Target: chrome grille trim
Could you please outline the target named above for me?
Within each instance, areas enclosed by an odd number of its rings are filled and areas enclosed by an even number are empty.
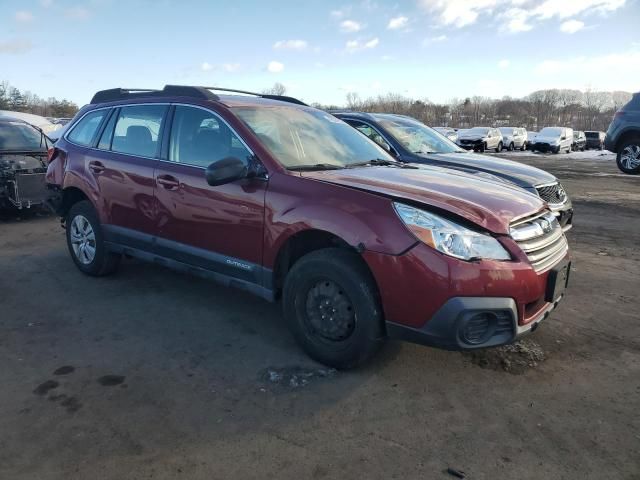
[[[559,182],[553,182],[555,183],[537,185],[535,188],[538,193],[539,197],[546,202],[551,205],[561,205],[567,202],[568,197],[565,190]]]
[[[551,268],[563,258],[568,251],[568,244],[561,227],[552,213],[547,210],[533,216],[513,222],[510,229],[513,238],[525,254],[536,272],[541,273]],[[524,239],[516,240],[517,236],[524,237]],[[543,224],[547,231],[541,227]]]

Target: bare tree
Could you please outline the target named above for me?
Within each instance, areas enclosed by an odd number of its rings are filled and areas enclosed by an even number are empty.
[[[281,95],[279,96],[285,95],[287,90],[285,86],[281,83],[280,82],[276,82],[272,87],[267,89],[263,90],[262,94],[277,95]]]

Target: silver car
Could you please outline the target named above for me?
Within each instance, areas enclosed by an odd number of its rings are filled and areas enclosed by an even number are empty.
[[[502,127],[499,129],[502,135],[504,148],[510,151],[517,149],[522,150],[526,150],[527,140],[527,133],[526,129],[522,128],[512,127]]]

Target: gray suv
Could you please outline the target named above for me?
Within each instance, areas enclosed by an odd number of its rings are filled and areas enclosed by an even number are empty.
[[[617,154],[617,165],[622,172],[629,174],[640,174],[640,92],[634,94],[631,100],[618,111],[615,114],[613,119],[608,128],[605,139],[604,145],[606,149]]]

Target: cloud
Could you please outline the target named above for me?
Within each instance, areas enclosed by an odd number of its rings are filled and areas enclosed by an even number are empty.
[[[278,73],[283,71],[285,66],[281,63],[277,61],[270,61],[267,66],[267,70],[272,73]]]
[[[352,53],[363,50],[375,48],[379,43],[379,38],[375,37],[367,41],[353,40],[347,41],[345,46],[348,53]]]
[[[585,25],[584,22],[577,20],[569,20],[564,22],[560,26],[560,31],[564,33],[572,34],[584,28]]]
[[[339,19],[344,17],[350,14],[351,10],[351,6],[344,6],[344,7],[337,9],[331,10],[330,15],[332,18]]]
[[[505,69],[509,67],[510,63],[510,61],[506,59],[503,59],[498,62],[498,67],[502,69]]]
[[[387,26],[387,29],[394,30],[400,29],[405,27],[406,26],[408,22],[408,18],[405,16],[399,16],[391,19],[390,20]]]
[[[438,17],[438,22],[443,25],[452,25],[459,28],[475,23],[481,13],[490,13],[497,4],[499,0],[418,0],[418,3],[421,8],[431,14],[435,13]]]
[[[65,13],[66,17],[73,20],[79,20],[81,21],[89,19],[91,16],[91,12],[86,8],[82,6],[78,6],[67,9]]]
[[[344,33],[354,33],[359,31],[362,29],[362,25],[358,22],[351,20],[345,20],[340,23],[340,30]]]
[[[32,42],[28,40],[16,39],[17,40],[0,41],[0,54],[10,54],[14,55],[23,54],[28,52],[32,50],[33,46]]]
[[[26,11],[22,10],[24,11],[17,11],[14,16],[15,20],[19,22],[25,23],[30,22],[34,19],[33,15],[30,11]]]
[[[304,50],[308,47],[308,43],[303,40],[282,40],[274,43],[273,48],[277,50],[295,50],[300,51]]]
[[[440,43],[446,41],[448,37],[446,35],[442,34],[442,35],[426,38],[422,41],[423,46],[427,46],[434,43]]]
[[[537,22],[556,18],[563,20],[581,14],[587,15],[596,13],[603,14],[617,10],[626,4],[628,0],[417,0],[421,9],[431,15],[436,15],[437,23],[446,26],[463,27],[474,24],[482,17],[488,20],[497,13],[503,24],[501,29],[513,33],[529,31],[534,27],[533,22]]]
[[[53,5],[53,0],[40,0],[40,5],[45,8],[48,8]]]
[[[201,70],[205,72],[212,71],[214,68],[214,66],[207,62],[203,62],[200,67]]]
[[[232,73],[238,71],[241,65],[238,63],[224,63],[222,66],[223,70],[227,72]]]

